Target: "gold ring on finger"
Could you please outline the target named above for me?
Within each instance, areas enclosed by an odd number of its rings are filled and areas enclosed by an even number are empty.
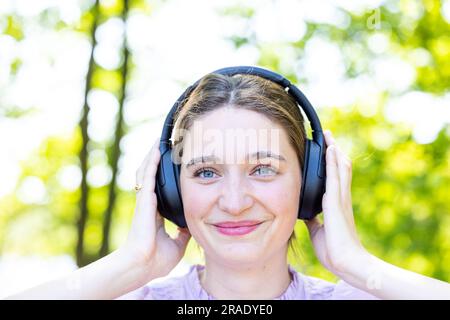
[[[134,188],[134,189],[136,192],[136,193],[140,191],[142,188],[143,187],[142,184],[136,184]]]

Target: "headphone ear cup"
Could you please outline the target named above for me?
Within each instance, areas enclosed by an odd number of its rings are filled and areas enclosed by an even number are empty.
[[[157,196],[157,208],[163,217],[173,222],[178,226],[183,228],[187,226],[184,215],[180,189],[179,185],[180,165],[174,164],[172,160],[172,150],[169,148],[161,155],[156,177],[155,186],[155,192]]]
[[[325,156],[321,146],[314,141],[306,138],[305,151],[305,158],[302,176],[302,182],[298,215],[298,219],[309,220],[313,218],[322,211],[322,201],[325,190],[326,173],[325,168]]]
[[[178,196],[176,205],[178,209],[177,208],[176,214],[177,220],[176,224],[181,227],[187,227],[187,225],[184,214],[184,209],[182,201],[181,191],[180,178],[181,168],[181,164],[176,164],[172,162],[173,167],[174,171],[175,181],[177,190],[177,194]]]

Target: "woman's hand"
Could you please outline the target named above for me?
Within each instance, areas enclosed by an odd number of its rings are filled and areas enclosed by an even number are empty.
[[[361,259],[367,257],[367,253],[358,238],[355,226],[353,214],[351,192],[352,168],[351,160],[343,153],[337,145],[329,130],[324,130],[327,147],[326,154],[326,191],[323,197],[322,203],[323,211],[323,225],[317,217],[311,220],[306,222],[315,252],[320,262],[329,270],[337,276],[341,276],[349,270],[353,270]]]
[[[98,260],[63,277],[29,289],[8,298],[11,299],[115,299],[146,284],[153,279],[167,275],[177,264],[183,256],[190,237],[189,231],[180,229],[174,240],[165,231],[163,219],[157,210],[157,198],[155,192],[155,177],[160,157],[158,138],[137,172],[137,183],[142,185],[142,189],[138,191],[136,207],[131,228],[126,243],[117,250]]]
[[[327,146],[326,157],[326,191],[323,197],[323,224],[320,223],[318,217],[306,222],[316,254],[320,262],[329,270],[340,278],[355,287],[370,293],[381,299],[450,299],[450,284],[403,269],[382,260],[372,255],[364,249],[358,238],[354,221],[351,194],[352,167],[351,162],[335,143],[330,131],[326,130],[325,137]]]
[[[144,268],[148,268],[149,278],[155,278],[167,275],[178,263],[184,255],[188,243],[191,236],[187,228],[178,228],[178,234],[174,239],[169,236],[166,231],[164,225],[164,220],[157,209],[157,196],[155,192],[155,179],[160,158],[159,143],[160,139],[158,138],[138,170],[136,176],[137,184],[141,185],[142,189],[137,192],[135,211],[127,241],[121,250],[137,264]]]

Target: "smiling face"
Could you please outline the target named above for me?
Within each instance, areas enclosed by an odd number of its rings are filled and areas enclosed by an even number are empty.
[[[180,183],[185,216],[190,232],[203,249],[207,257],[228,265],[239,265],[256,263],[268,259],[276,253],[285,252],[297,218],[301,180],[299,163],[296,152],[289,143],[288,137],[284,129],[263,115],[253,111],[231,107],[223,107],[205,115],[195,122],[184,137]],[[256,139],[249,138],[256,132]]]

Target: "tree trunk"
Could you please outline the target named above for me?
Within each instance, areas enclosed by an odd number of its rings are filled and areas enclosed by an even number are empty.
[[[102,243],[99,254],[100,257],[107,255],[110,249],[110,232],[114,208],[116,201],[116,180],[118,169],[118,161],[120,157],[120,143],[124,134],[124,102],[126,97],[126,93],[128,73],[128,69],[129,51],[127,46],[126,31],[126,26],[128,11],[128,0],[124,0],[124,4],[122,14],[125,30],[124,34],[123,47],[124,60],[121,71],[122,77],[122,83],[119,100],[119,107],[116,125],[114,140],[111,152],[110,161],[110,166],[112,169],[112,177],[109,188],[108,205],[107,209],[105,210],[103,224],[103,234]]]
[[[89,215],[87,203],[88,203],[89,189],[88,184],[87,186],[88,154],[87,147],[89,142],[88,129],[88,123],[89,107],[87,101],[88,94],[91,88],[91,83],[93,71],[95,67],[93,55],[96,44],[95,34],[98,22],[99,6],[99,0],[96,1],[92,10],[93,14],[93,22],[90,36],[92,45],[85,85],[84,99],[84,103],[82,111],[82,115],[79,124],[82,136],[82,147],[79,154],[79,159],[82,173],[81,186],[81,196],[79,204],[79,215],[77,223],[77,234],[76,257],[76,263],[80,268],[88,263],[85,258],[84,249],[84,233],[87,220]]]

